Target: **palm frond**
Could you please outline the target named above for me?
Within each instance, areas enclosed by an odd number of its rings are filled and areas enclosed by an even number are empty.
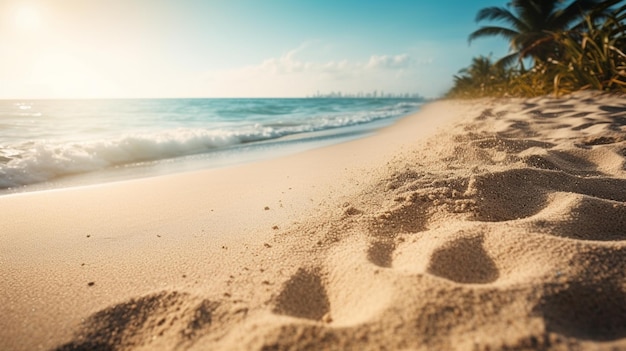
[[[621,0],[610,0],[606,1],[598,0],[575,0],[564,9],[556,12],[552,22],[553,28],[567,29],[579,25],[585,14],[593,14],[597,17],[604,16],[609,8]]]
[[[598,11],[599,0],[576,0],[563,9],[555,12],[551,22],[552,30],[557,29],[562,29],[566,30],[580,23],[585,14],[589,14],[593,11]]]
[[[514,15],[509,11],[503,8],[495,7],[488,7],[480,10],[477,15],[475,21],[480,22],[486,20],[496,21],[495,20],[510,24],[514,28],[518,30],[523,30],[526,28],[526,24],[521,21]]]
[[[512,3],[518,18],[526,24],[526,32],[536,32],[546,28],[549,23],[550,16],[555,11],[557,0],[513,0]]]
[[[470,43],[474,40],[483,37],[496,36],[500,36],[511,41],[521,33],[514,30],[508,28],[491,26],[484,26],[469,35],[468,40]]]

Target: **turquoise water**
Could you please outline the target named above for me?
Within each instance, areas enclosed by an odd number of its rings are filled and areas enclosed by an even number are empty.
[[[420,108],[422,101],[407,99],[139,99],[135,100],[74,100],[0,101],[0,189],[15,191],[38,185],[45,188],[55,187],[67,182],[90,183],[223,166],[279,156],[361,137]]]

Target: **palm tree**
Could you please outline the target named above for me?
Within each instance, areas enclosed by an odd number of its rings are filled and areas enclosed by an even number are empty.
[[[473,93],[485,94],[492,91],[496,86],[498,84],[506,82],[508,78],[506,70],[501,67],[494,65],[489,57],[480,56],[475,58],[474,57],[470,66],[459,71],[459,75],[454,75],[454,86],[451,91],[451,95],[464,92]]]
[[[472,63],[470,66],[459,71],[463,76],[471,79],[471,80],[479,85],[487,83],[491,80],[495,78],[495,72],[494,67],[489,57],[480,56],[473,58]]]
[[[564,31],[580,24],[585,15],[601,4],[604,0],[574,0],[567,6],[563,0],[513,0],[505,7],[490,7],[481,9],[476,16],[476,21],[479,22],[484,20],[499,21],[509,25],[509,27],[497,26],[484,26],[470,34],[469,42],[481,37],[494,36],[500,36],[510,40],[511,53],[498,61],[497,64],[501,66],[508,66],[517,60],[521,64],[523,59],[530,58],[536,63],[545,62],[549,59],[559,59],[561,55],[560,45],[554,39],[554,33]]]

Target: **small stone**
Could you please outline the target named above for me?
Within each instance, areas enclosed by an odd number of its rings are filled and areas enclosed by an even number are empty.
[[[88,284],[86,285],[90,286],[90,287],[95,285],[95,282],[88,282]]]
[[[271,209],[267,206],[265,206],[264,209],[264,210],[268,211],[266,210],[270,210]]]

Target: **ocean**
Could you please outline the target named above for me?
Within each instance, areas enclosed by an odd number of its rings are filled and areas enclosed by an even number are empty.
[[[423,102],[417,99],[374,99],[305,98],[301,99],[131,99],[109,100],[0,100],[0,194],[96,183],[226,166],[282,156],[366,136],[398,119],[419,109]]]

